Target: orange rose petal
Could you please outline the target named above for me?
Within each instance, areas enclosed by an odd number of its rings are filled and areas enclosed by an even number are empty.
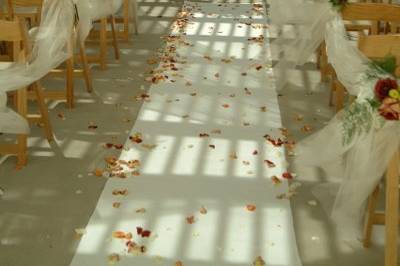
[[[207,214],[208,211],[207,210],[205,207],[201,207],[200,209],[200,213],[203,214]]]
[[[248,204],[247,206],[246,204],[246,209],[251,212],[254,212],[256,210],[256,206],[252,204]]]
[[[187,218],[186,216],[186,221],[188,224],[192,224],[195,223],[195,217],[193,216],[188,216]]]

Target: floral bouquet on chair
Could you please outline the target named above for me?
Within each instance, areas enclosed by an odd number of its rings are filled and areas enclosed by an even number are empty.
[[[386,79],[382,79],[378,80],[375,86],[375,99],[370,101],[371,105],[376,108],[377,106],[379,114],[387,120],[400,120],[400,89],[396,80],[388,78]]]
[[[355,135],[359,135],[363,133],[368,132],[378,124],[373,121],[381,121],[377,123],[381,126],[387,121],[400,121],[400,88],[396,79],[393,78],[397,65],[396,58],[388,55],[384,60],[380,61],[370,62],[369,70],[366,74],[366,78],[377,80],[373,89],[373,97],[360,102],[356,101],[345,109],[343,120],[343,129],[344,131],[343,144],[349,144],[353,139]]]

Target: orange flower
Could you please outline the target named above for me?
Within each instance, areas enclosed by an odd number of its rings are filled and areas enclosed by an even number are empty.
[[[389,97],[388,97],[383,100],[381,105],[379,109],[379,113],[386,119],[389,120],[400,120],[400,101]]]

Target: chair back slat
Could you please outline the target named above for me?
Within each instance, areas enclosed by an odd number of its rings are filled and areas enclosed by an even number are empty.
[[[43,3],[43,0],[7,0],[10,2],[15,6],[18,7],[41,7]]]
[[[23,41],[21,29],[21,23],[17,20],[7,21],[9,20],[0,20],[0,41],[12,42]]]
[[[8,7],[9,13],[11,18],[14,18],[16,16],[24,18],[30,20],[31,26],[36,26],[40,23],[42,6],[43,4],[43,0],[8,0]],[[34,9],[27,12],[18,12],[18,8],[30,8]]]
[[[374,60],[378,59],[382,59],[389,55],[396,57],[397,62],[398,66],[396,69],[396,76],[400,76],[400,64],[399,66],[400,60],[400,35],[360,35],[358,42],[358,47],[363,54],[369,58]]]
[[[23,23],[17,18],[10,20],[3,20],[5,19],[0,20],[0,42],[6,43],[10,43],[12,48],[9,52],[10,59],[16,62],[20,62],[25,61],[30,53],[31,49],[28,39],[28,35],[25,23]]]

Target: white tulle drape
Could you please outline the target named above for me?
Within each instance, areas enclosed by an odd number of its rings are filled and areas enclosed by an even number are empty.
[[[92,27],[92,22],[101,18],[107,17],[116,13],[120,10],[123,4],[123,0],[73,0],[77,5],[79,13],[80,21],[79,34],[81,39],[85,39],[89,33]],[[135,24],[135,30],[137,30],[138,19],[137,16],[137,0],[130,0],[129,11],[131,24]]]
[[[73,3],[69,0],[46,0],[43,5],[41,26],[37,29],[33,43],[32,54],[26,63],[15,63],[4,69],[0,70],[0,132],[7,133],[29,133],[29,127],[25,119],[20,116],[6,106],[7,97],[6,92],[16,90],[32,83],[38,80],[48,73],[52,69],[58,66],[70,56],[69,50],[66,43],[71,39],[75,13]]]
[[[5,133],[25,134],[29,132],[29,126],[25,119],[9,108],[7,108],[7,97],[6,93],[27,86],[43,77],[52,69],[58,66],[71,56],[70,51],[67,46],[68,41],[72,38],[76,38],[80,41],[84,41],[88,35],[93,25],[93,21],[103,17],[107,17],[119,11],[123,3],[123,0],[45,0],[43,3],[42,13],[40,26],[35,29],[35,34],[30,35],[32,39],[33,47],[32,55],[25,64],[15,63],[3,69],[0,69],[0,132]],[[131,0],[130,12],[132,17],[136,17],[136,0]],[[76,29],[77,33],[76,37],[73,25],[75,20],[76,10],[79,15],[79,23]],[[4,6],[6,1],[0,0],[0,5]]]
[[[297,155],[295,161],[299,165],[323,167],[340,162],[340,169],[336,172],[342,177],[338,191],[333,184],[327,184],[317,185],[312,192],[321,200],[323,206],[331,206],[328,211],[338,230],[340,236],[344,238],[353,239],[361,236],[361,227],[367,199],[381,179],[391,157],[399,146],[400,124],[395,122],[386,122],[382,127],[382,120],[374,110],[370,109],[373,114],[373,128],[368,132],[355,137],[350,143],[344,144],[343,139],[344,130],[343,125],[343,111],[338,113],[323,129],[298,143],[296,150]],[[335,70],[338,80],[344,85],[351,95],[357,96],[356,103],[363,102],[373,97],[374,86],[377,80],[366,77],[370,61],[348,39],[344,25],[340,16],[327,1],[310,3],[309,1],[289,0],[276,2],[271,5],[272,24],[278,25],[293,24],[299,29],[298,35],[282,51],[281,59],[292,64],[286,63],[285,67],[291,67],[304,64],[315,51],[321,42],[325,40],[327,48],[328,60]],[[335,191],[334,202],[326,202],[333,199],[326,196]],[[288,14],[285,10],[291,10],[292,17],[284,16],[284,14]],[[312,17],[310,10],[313,10],[312,14],[320,14]],[[384,78],[388,76],[380,76]]]

